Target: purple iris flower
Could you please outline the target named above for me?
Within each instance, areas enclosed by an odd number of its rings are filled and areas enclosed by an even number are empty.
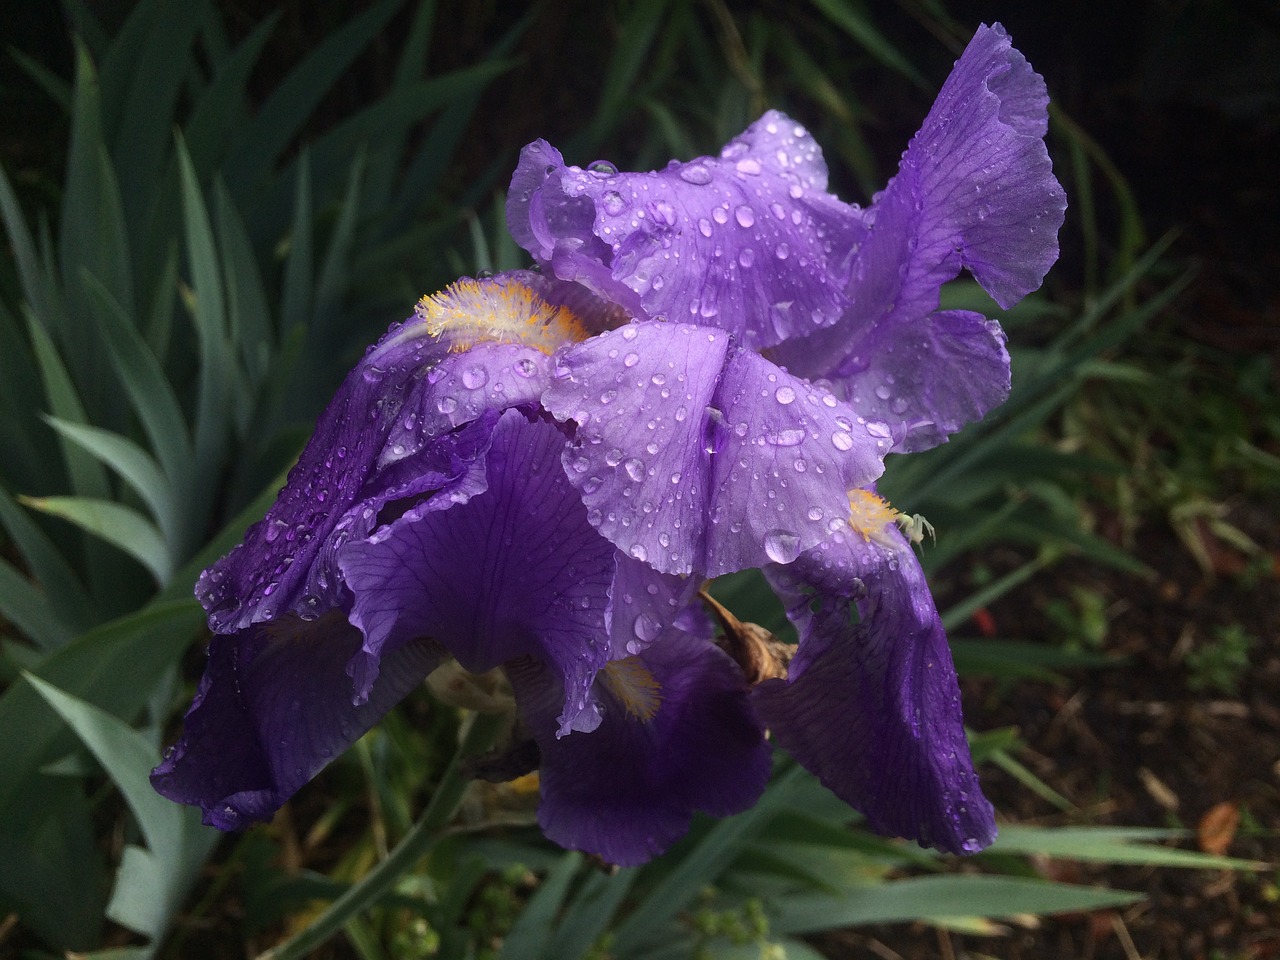
[[[206,822],[228,829],[266,817],[436,666],[451,656],[467,671],[505,670],[541,764],[540,824],[552,840],[626,865],[645,861],[681,835],[695,809],[722,816],[752,805],[769,774],[764,729],[879,830],[954,852],[975,852],[994,839],[993,811],[979,790],[961,723],[958,689],[945,635],[899,515],[872,492],[886,454],[930,447],[1000,402],[1008,391],[1008,358],[999,326],[975,313],[939,310],[939,287],[965,269],[1004,307],[1036,287],[1053,261],[1065,203],[1044,146],[1047,98],[1042,84],[999,26],[979,28],[887,187],[864,209],[828,194],[821,151],[799,124],[769,112],[718,154],[647,174],[571,167],[542,140],[524,148],[507,203],[511,232],[543,269],[461,282],[430,298],[368,352],[330,404],[275,505],[196,585],[216,636],[183,736],[152,777],[162,794],[203,807]],[[692,595],[705,577],[761,567],[801,634],[787,674],[756,683],[694,623]]]

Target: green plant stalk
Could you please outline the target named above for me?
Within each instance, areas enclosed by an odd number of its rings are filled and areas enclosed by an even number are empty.
[[[476,714],[457,751],[452,758],[422,816],[389,856],[337,899],[308,927],[289,939],[258,955],[254,960],[300,960],[340,930],[354,917],[373,905],[430,850],[458,809],[468,784],[461,771],[461,760],[490,746],[504,719],[496,714]]]

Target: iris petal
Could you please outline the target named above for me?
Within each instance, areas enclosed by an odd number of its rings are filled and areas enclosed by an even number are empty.
[[[755,353],[736,347],[722,330],[683,324],[650,322],[627,325],[568,349],[561,358],[558,373],[542,402],[556,418],[577,422],[574,441],[563,457],[567,475],[583,496],[591,523],[625,552],[670,574],[704,571],[713,576],[769,562],[786,562],[825,538],[847,511],[847,489],[871,482],[880,472],[891,439],[883,425],[868,423],[834,396],[785,372]]]
[[[557,737],[556,713],[562,695],[552,673],[531,660],[514,664],[508,670],[524,720],[541,751],[539,822],[548,837],[563,846],[592,853],[624,867],[646,862],[684,834],[696,809],[721,817],[751,807],[762,791],[769,775],[769,754],[740,673],[730,659],[710,642],[672,629],[625,666],[645,678],[643,704],[630,703],[604,682],[596,682],[596,696],[601,703],[602,721],[592,733]]]
[[[966,312],[938,312],[940,287],[966,268],[1002,307],[1008,307],[1037,287],[1058,254],[1057,234],[1067,205],[1044,144],[1048,100],[1043,82],[1013,47],[1001,26],[981,27],[954,68],[920,130],[904,154],[899,171],[869,209],[870,232],[855,254],[848,290],[852,303],[836,324],[778,347],[777,359],[802,376],[829,379],[863,414],[892,424],[899,451],[929,448],[1003,401],[1009,389],[1008,357],[998,325]]]
[[[625,306],[640,317],[691,320],[731,331],[749,348],[763,348],[834,322],[848,304],[841,277],[830,270],[833,250],[839,258],[859,241],[864,231],[860,212],[826,192],[827,172],[819,147],[803,126],[772,110],[723,148],[718,157],[703,157],[644,174],[568,167],[559,152],[542,140],[525,148],[508,197],[508,220],[516,240],[561,279],[576,281]]]
[[[360,705],[353,704],[353,683],[347,665],[361,648],[362,636],[337,613],[309,622],[293,617],[268,625],[256,625],[235,635],[213,635],[208,665],[186,719],[182,737],[152,774],[153,785],[164,797],[202,807],[205,824],[232,830],[253,821],[269,820],[279,806],[324,766],[358,739],[445,657],[443,649],[421,640],[383,650],[378,678]]]
[[[947,640],[915,555],[891,520],[865,538],[850,530],[787,566],[766,570],[798,628],[801,642],[785,680],[767,680],[753,690],[756,708],[780,745],[840,798],[862,812],[876,832],[907,837],[952,853],[973,853],[992,843],[996,831],[992,808],[980,790],[963,729],[959,690]]]

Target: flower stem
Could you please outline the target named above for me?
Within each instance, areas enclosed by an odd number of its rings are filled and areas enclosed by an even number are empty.
[[[254,960],[299,960],[324,942],[356,916],[373,905],[432,848],[443,828],[451,821],[462,799],[468,783],[461,773],[461,760],[489,747],[502,723],[501,715],[480,713],[473,716],[472,722],[423,814],[388,857],[340,896],[310,925],[292,937],[258,955]]]

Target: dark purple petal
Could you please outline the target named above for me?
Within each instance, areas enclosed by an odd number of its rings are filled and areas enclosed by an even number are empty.
[[[354,690],[347,663],[360,651],[362,636],[336,612],[309,623],[293,616],[232,635],[213,635],[209,651],[209,661],[186,720],[183,735],[150,777],[157,791],[172,800],[202,807],[205,823],[226,830],[269,819],[294,792],[368,730],[444,658],[444,652],[432,643],[417,641],[384,650],[378,679],[360,705],[353,705]]]
[[[422,370],[443,354],[444,348],[405,326],[396,325],[350,373],[319,420],[315,431],[266,517],[246,530],[244,541],[202,574],[195,592],[209,614],[210,628],[219,633],[231,633],[291,612],[311,616],[342,604],[341,585],[334,569],[316,561],[327,539],[341,532],[339,527],[371,519],[375,508],[364,503],[366,485],[373,476],[386,439],[399,417],[405,396]],[[462,479],[468,468],[460,463],[455,472],[448,456],[435,456],[434,470],[421,478],[420,489],[439,488]]]
[[[785,680],[767,680],[753,690],[756,708],[778,742],[835,794],[862,812],[876,832],[903,836],[952,853],[974,853],[992,843],[996,832],[992,808],[981,792],[963,729],[959,690],[947,640],[921,570],[910,547],[887,514],[865,540],[850,530],[787,566],[767,570],[800,633],[800,645]]]
[[[554,424],[529,421],[509,410],[496,427],[488,460],[488,490],[465,504],[442,509],[415,507],[364,541],[348,543],[338,562],[355,599],[350,618],[366,635],[365,654],[375,659],[383,646],[427,635],[444,645],[468,671],[481,673],[519,656],[533,655],[554,665],[562,678],[561,723],[565,731],[598,723],[588,695],[595,673],[614,654],[613,647],[650,639],[679,612],[674,589],[647,591],[657,580],[627,569],[627,598],[614,598],[616,549],[586,522],[586,509],[560,467],[564,436]],[[610,638],[609,621],[620,604],[627,612],[619,621],[616,641]]]
[[[565,470],[587,506],[589,521],[623,551],[667,573],[706,572],[712,576],[769,562],[787,562],[843,524],[848,504],[846,491],[878,476],[890,439],[882,425],[867,423],[835,397],[788,374],[757,355],[734,346],[723,330],[675,323],[647,322],[627,325],[570,348],[561,357],[557,377],[543,397],[544,407],[559,419],[576,421],[575,439],[564,455]]]
[[[869,235],[856,251],[848,291],[853,303],[835,325],[779,347],[776,358],[800,376],[828,379],[866,415],[889,421],[901,451],[921,450],[943,441],[949,433],[1003,401],[1008,389],[1008,360],[998,328],[977,323],[969,313],[938,313],[940,287],[966,268],[1003,308],[1037,288],[1058,254],[1057,232],[1063,221],[1066,202],[1044,144],[1048,99],[1043,84],[998,25],[980,28],[956,66],[902,160],[900,170],[868,211]]]
[[[320,419],[315,432],[266,518],[248,530],[244,542],[202,575],[196,589],[216,632],[231,632],[291,612],[310,617],[335,607],[344,609],[350,601],[333,560],[345,542],[365,537],[382,522],[381,511],[390,503],[434,494],[459,503],[483,488],[483,456],[496,415],[511,406],[534,403],[550,376],[550,355],[561,346],[621,320],[619,311],[582,289],[526,270],[479,280],[463,279],[420,304],[414,319],[392,328],[352,371]]]
[[[826,193],[827,171],[818,146],[801,125],[772,110],[723,148],[718,158],[703,157],[650,173],[618,173],[608,164],[567,168],[559,152],[541,140],[525,147],[508,196],[508,220],[516,240],[561,279],[577,281],[644,317],[691,321],[730,330],[751,348],[761,348],[834,322],[848,304],[842,280],[828,265],[858,242],[864,233],[860,212]]]
[[[660,853],[686,832],[694,810],[724,817],[747,808],[757,800],[769,777],[770,756],[737,665],[711,643],[672,629],[639,656],[611,663],[596,682],[595,692],[603,718],[595,731],[558,736],[556,718],[563,695],[553,672],[532,661],[522,661],[507,668],[525,721],[541,751],[539,822],[548,838],[564,847],[586,851],[623,866],[639,865]]]

